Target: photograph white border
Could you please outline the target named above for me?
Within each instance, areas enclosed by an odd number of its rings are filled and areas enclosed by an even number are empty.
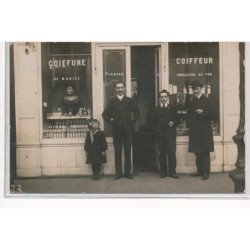
[[[60,198],[75,199],[98,198],[142,198],[184,198],[207,199],[243,199],[250,198],[249,194],[249,173],[246,168],[245,184],[246,188],[244,193],[235,193],[227,194],[219,193],[215,194],[211,193],[203,194],[196,193],[168,194],[169,193],[163,194],[135,194],[137,193],[132,194],[106,193],[108,194],[88,193],[84,193],[74,194],[70,193],[58,194],[51,193],[51,194],[36,193],[32,193],[12,194],[9,192],[10,182],[10,163],[9,159],[10,155],[10,126],[9,122],[10,116],[9,105],[10,87],[9,80],[10,82],[9,74],[10,70],[9,57],[9,48],[11,43],[5,43],[4,47],[5,53],[5,66],[6,64],[5,73],[5,137],[5,186],[4,194],[6,198],[19,198],[17,199],[26,198]],[[250,43],[246,43],[245,63],[246,69],[245,78],[245,86],[248,86],[249,76],[246,72],[250,72]],[[247,107],[247,103],[248,99],[246,97],[246,103],[245,107]],[[248,161],[246,153],[246,167]],[[248,111],[246,108],[246,119],[247,117],[247,111]],[[247,124],[247,118],[246,120],[246,126]]]
[[[205,249],[244,249],[249,248],[250,203],[248,199],[177,199],[61,199],[20,199],[16,198],[8,199],[4,198],[4,154],[5,144],[4,123],[0,122],[0,140],[1,144],[0,157],[1,164],[0,173],[0,216],[1,248],[33,250],[34,246],[39,249],[49,248],[54,249],[82,249],[82,247],[92,249],[118,249],[129,249],[131,245],[135,249],[185,249],[200,250],[201,246]],[[68,1],[60,5],[60,11],[57,11],[58,1],[20,1],[14,1],[2,1],[0,21],[1,28],[0,61],[0,116],[3,121],[5,114],[4,98],[5,56],[4,41],[98,41],[103,40],[110,41],[114,40],[123,41],[128,40],[147,41],[151,40],[176,41],[250,41],[249,26],[250,19],[249,10],[242,0],[226,2],[213,0],[205,3],[196,0],[182,1],[148,1],[141,12],[141,1],[132,1],[133,11],[131,12],[131,1],[121,1],[118,5],[122,7],[123,12],[113,15],[114,9],[110,6],[117,6],[117,1],[104,1],[100,8],[96,8],[97,1],[82,1],[77,6],[77,12],[69,13]],[[248,152],[249,130],[249,100],[246,98],[246,167],[250,157]],[[122,35],[112,31],[104,32],[103,27],[110,25],[114,16],[116,28],[121,24],[123,30]],[[55,34],[50,18],[51,12],[55,20],[66,14],[68,18],[63,20]],[[81,25],[82,20],[90,20],[94,23],[90,26]],[[93,233],[97,225],[101,233],[97,239]],[[129,241],[124,243],[124,235],[129,232]],[[246,71],[246,82],[249,82],[249,65]],[[69,20],[80,21],[79,25],[73,25]],[[249,183],[249,168],[246,168],[247,183]],[[75,18],[79,12],[84,13],[84,17]],[[246,84],[246,97],[250,94],[249,88]],[[75,5],[75,1],[70,1],[70,7]],[[79,32],[80,28],[84,30],[84,34]],[[176,20],[176,12],[180,18]],[[161,239],[167,239],[164,244]],[[111,242],[107,247],[106,241]],[[91,11],[85,13],[86,8]],[[140,26],[139,36],[137,30]],[[70,36],[66,33],[70,30]],[[135,26],[134,22],[140,23]],[[249,59],[249,48],[247,54]]]

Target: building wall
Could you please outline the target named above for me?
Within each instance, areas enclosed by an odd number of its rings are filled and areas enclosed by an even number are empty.
[[[232,138],[236,133],[238,127],[240,115],[239,85],[240,81],[240,64],[239,47],[239,43],[234,43],[222,43],[222,49],[221,66],[223,70],[222,76],[223,90],[223,103],[222,107],[223,119],[223,138],[224,170],[230,170],[235,168],[234,165],[236,163],[237,153],[237,147]]]
[[[15,79],[15,96],[16,100],[15,104],[16,114],[16,140],[17,148],[16,146],[17,156],[17,176],[41,176],[40,133],[41,128],[40,123],[40,119],[41,115],[39,107],[40,107],[41,81],[41,61],[40,44],[36,43],[36,50],[30,49],[28,56],[25,52],[26,47],[25,43],[14,43],[14,57]]]
[[[85,164],[85,154],[83,148],[83,139],[74,138],[70,139],[42,139],[42,106],[41,55],[41,43],[35,43],[35,47],[29,48],[29,54],[24,53],[27,47],[25,43],[14,43],[15,82],[16,113],[17,163],[17,176],[22,177],[56,175],[87,175],[91,174],[91,168]],[[215,159],[212,163],[211,172],[217,172],[228,171],[234,168],[237,154],[237,149],[232,139],[236,132],[238,126],[240,110],[239,95],[239,54],[238,43],[220,43],[220,64],[221,102],[221,136],[214,137],[215,143]],[[188,138],[177,138],[177,172],[182,172],[187,173],[195,171],[195,158],[193,154],[188,153]],[[167,42],[162,45],[162,60],[161,71],[162,87],[167,87],[168,71],[168,59]],[[92,44],[93,62],[92,69],[93,89],[97,88],[99,83],[100,65],[97,55],[95,44]],[[109,148],[107,152],[108,162],[103,169],[104,174],[114,174],[114,151],[112,142],[109,138]],[[99,99],[94,90],[93,92],[93,100],[94,104],[93,111],[95,116],[101,120],[101,111],[96,104]]]

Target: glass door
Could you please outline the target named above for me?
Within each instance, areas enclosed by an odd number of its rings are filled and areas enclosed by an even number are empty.
[[[101,89],[100,93],[103,93],[101,100],[102,100],[102,109],[103,111],[110,99],[115,96],[115,83],[120,82],[124,82],[126,85],[126,96],[131,97],[131,75],[130,50],[130,46],[120,46],[115,47],[103,46],[100,51],[100,55],[102,59],[101,62],[102,63],[101,68],[101,75],[100,79],[101,83]],[[108,138],[112,136],[110,124],[104,123],[103,125],[105,133]]]

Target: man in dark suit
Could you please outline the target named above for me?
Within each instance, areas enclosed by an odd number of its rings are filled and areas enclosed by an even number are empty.
[[[202,180],[206,180],[209,178],[210,170],[210,152],[214,151],[213,133],[212,129],[211,122],[215,115],[215,110],[209,99],[204,95],[202,93],[203,84],[198,81],[192,82],[193,96],[187,105],[188,115],[189,139],[189,151],[195,154],[196,158],[197,172],[190,176],[202,176]]]
[[[169,104],[169,94],[166,90],[162,90],[159,94],[159,100],[160,104],[154,110],[152,114],[152,124],[157,140],[159,151],[159,159],[161,171],[160,176],[161,178],[165,178],[168,175],[173,178],[180,178],[176,173],[176,127],[180,122],[177,116],[177,111],[173,106]],[[168,172],[169,169],[169,174]]]
[[[125,159],[125,171],[124,176],[129,179],[134,179],[133,175],[131,172],[131,149],[132,141],[133,123],[138,119],[139,115],[139,111],[137,106],[135,102],[131,98],[124,96],[125,90],[125,83],[121,82],[117,82],[115,87],[116,97],[112,98],[107,105],[102,115],[105,121],[112,124],[113,136],[113,140],[115,152],[115,169],[116,173],[114,179],[117,180],[122,177],[122,166],[121,162],[122,144],[123,140]]]

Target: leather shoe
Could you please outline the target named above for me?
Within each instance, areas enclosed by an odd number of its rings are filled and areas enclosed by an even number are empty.
[[[122,176],[122,175],[115,175],[114,178],[114,180],[118,180],[123,177]]]
[[[172,178],[178,179],[180,177],[175,173],[173,174],[168,175]]]
[[[206,180],[209,179],[209,175],[203,175],[202,178],[202,180]]]
[[[123,176],[126,178],[129,179],[134,179],[134,178],[133,174],[127,174]]]
[[[161,173],[160,176],[160,178],[164,178],[168,176],[167,175],[166,173]]]
[[[193,177],[197,177],[202,175],[198,172],[194,173],[193,173],[189,176]]]

